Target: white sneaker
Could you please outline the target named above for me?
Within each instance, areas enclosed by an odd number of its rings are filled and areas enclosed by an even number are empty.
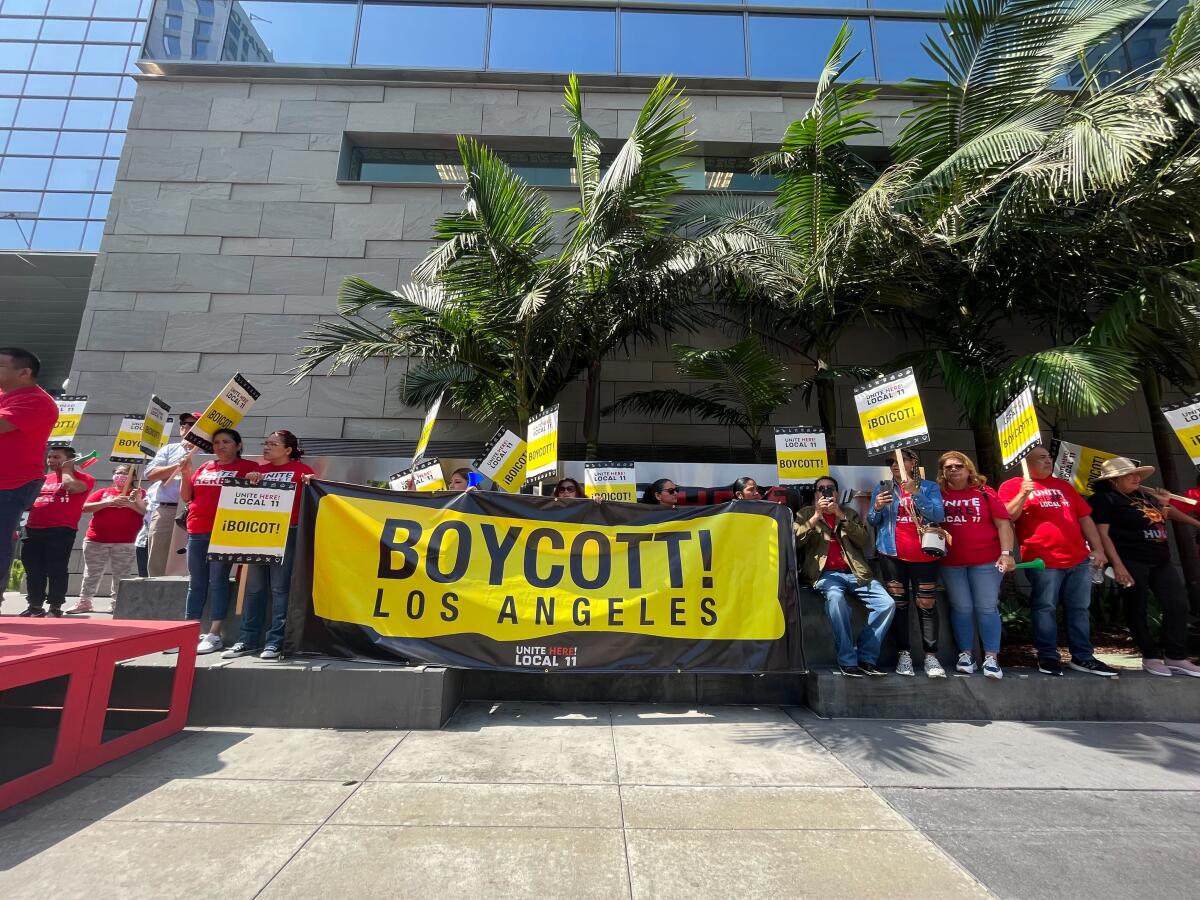
[[[211,653],[223,649],[224,645],[220,635],[205,633],[200,640],[197,649],[197,654],[202,655]]]
[[[281,654],[279,649],[273,646],[266,646],[259,655],[259,659],[270,660],[276,660],[280,658]]]
[[[1163,660],[1165,667],[1175,674],[1181,674],[1196,677],[1200,677],[1200,667],[1185,659],[1173,659],[1167,658]]]
[[[983,672],[986,677],[999,680],[1003,678],[1003,673],[1001,668],[998,664],[996,656],[988,653],[985,657],[983,665]]]
[[[910,651],[900,651],[895,671],[897,675],[908,676],[914,676],[914,669]]]
[[[931,654],[926,654],[924,661],[924,668],[925,672],[929,678],[946,678],[946,672],[936,657]]]
[[[93,605],[91,600],[81,599],[70,607],[64,610],[64,614],[69,615],[75,615],[93,612]]]
[[[222,654],[222,659],[233,659],[257,653],[257,648],[250,647],[248,644],[239,641],[226,650]]]
[[[956,670],[961,673],[968,674],[974,674],[977,670],[972,654],[967,652],[960,652],[956,666]]]

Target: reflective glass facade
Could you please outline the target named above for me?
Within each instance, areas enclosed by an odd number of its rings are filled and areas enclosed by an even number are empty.
[[[152,0],[0,0],[0,250],[97,251],[136,86],[128,74],[137,71],[136,62]]]

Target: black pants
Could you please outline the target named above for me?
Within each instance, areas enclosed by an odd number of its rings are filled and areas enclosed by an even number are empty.
[[[138,577],[144,578],[148,577],[149,546],[137,546],[135,549],[135,557]]]
[[[1135,641],[1139,646],[1144,659],[1185,659],[1187,654],[1187,630],[1188,600],[1186,590],[1178,571],[1169,562],[1161,565],[1153,565],[1125,560],[1125,565],[1135,583],[1120,592],[1127,624]],[[1162,612],[1161,640],[1155,640],[1148,622],[1148,606],[1151,593],[1157,599]]]
[[[895,615],[891,630],[898,651],[910,651],[909,609],[912,601],[916,602],[923,649],[928,654],[936,654],[939,628],[938,614],[935,608],[938,566],[937,561],[921,562],[906,562],[893,557],[881,555],[879,561],[884,586],[895,601]]]
[[[48,602],[50,607],[61,607],[65,601],[68,588],[68,573],[70,554],[75,543],[76,530],[64,527],[27,528],[22,544],[21,559],[26,571],[28,604],[38,609]]]

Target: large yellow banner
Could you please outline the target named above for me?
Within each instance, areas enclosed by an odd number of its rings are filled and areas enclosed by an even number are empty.
[[[779,601],[780,544],[778,523],[770,516],[728,511],[648,525],[607,525],[476,514],[415,503],[331,494],[321,497],[314,529],[313,611],[322,618],[365,625],[384,636],[422,638],[474,633],[498,641],[528,641],[566,632],[612,632],[694,640],[769,641],[783,637],[786,622]]]

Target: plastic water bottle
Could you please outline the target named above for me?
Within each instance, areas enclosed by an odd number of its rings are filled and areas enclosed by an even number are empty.
[[[1103,567],[1093,566],[1091,569],[1091,580],[1094,585],[1102,585],[1105,580],[1105,571]]]

